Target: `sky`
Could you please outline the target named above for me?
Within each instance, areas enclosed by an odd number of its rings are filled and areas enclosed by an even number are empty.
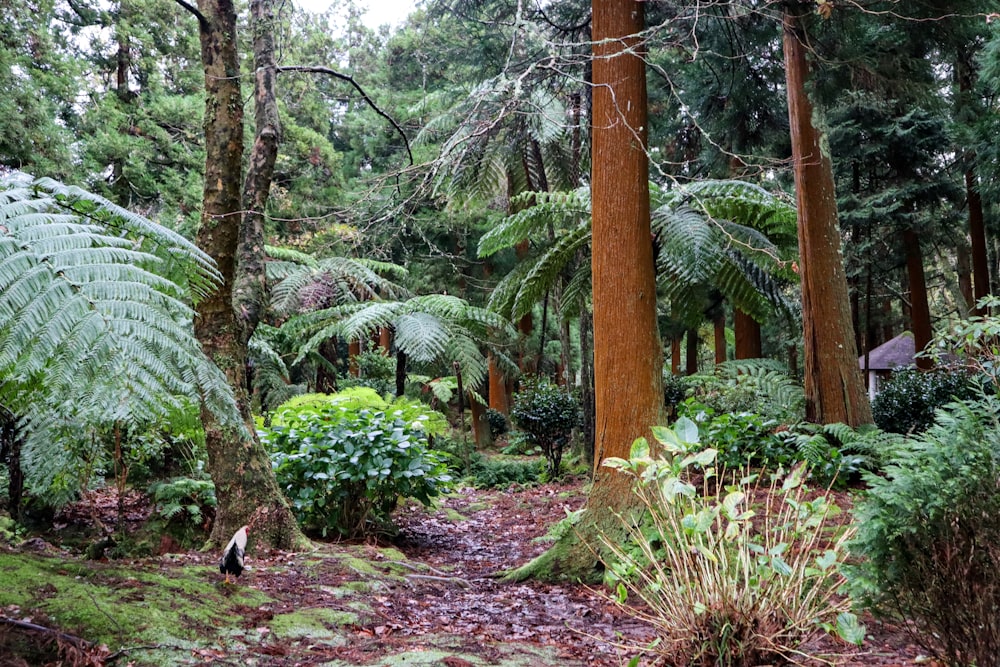
[[[386,23],[395,26],[402,22],[415,5],[416,0],[363,0],[357,4],[363,7],[367,7],[367,11],[364,17],[364,21],[369,27],[374,28]],[[325,11],[332,4],[330,0],[293,0],[297,6],[308,11],[319,13]]]

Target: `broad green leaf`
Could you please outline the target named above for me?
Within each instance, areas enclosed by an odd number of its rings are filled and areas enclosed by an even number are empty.
[[[866,632],[866,628],[864,624],[860,623],[856,615],[849,612],[842,612],[837,618],[836,634],[843,640],[852,644],[860,646],[864,641]]]

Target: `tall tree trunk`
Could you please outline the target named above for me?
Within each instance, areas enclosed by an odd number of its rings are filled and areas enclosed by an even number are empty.
[[[395,391],[397,397],[402,397],[405,393],[405,386],[407,374],[407,358],[405,352],[397,347],[396,356],[395,379]]]
[[[358,340],[351,340],[348,344],[348,373],[353,377],[360,377],[360,371],[357,360],[358,355],[361,353],[361,342]]]
[[[911,329],[914,335],[915,350],[919,352],[925,349],[931,341],[932,330],[924,270],[920,245],[916,232],[911,229],[905,229],[902,234],[907,266],[908,281],[910,289],[910,301]],[[917,367],[924,370],[932,368],[932,360],[925,357],[918,357],[916,361]]]
[[[762,342],[760,325],[750,315],[738,308],[734,308],[735,360],[762,358]]]
[[[231,384],[244,421],[242,429],[221,424],[207,409],[202,409],[210,471],[215,484],[218,506],[210,542],[223,545],[238,527],[253,520],[257,543],[285,549],[300,546],[305,541],[277,485],[268,457],[255,434],[245,383],[246,344],[255,327],[262,307],[263,279],[262,219],[277,145],[277,128],[260,128],[251,158],[246,201],[241,198],[243,139],[243,117],[236,35],[236,12],[231,0],[198,0],[202,62],[205,72],[206,101],[205,124],[206,166],[201,223],[197,236],[198,245],[214,259],[224,280],[219,290],[198,304],[195,332],[207,354],[224,370]],[[273,105],[273,44],[269,43],[270,0],[253,0],[252,6],[255,40],[258,124],[276,121],[276,115],[260,105]]]
[[[628,457],[632,442],[639,436],[650,436],[650,426],[661,422],[663,403],[662,378],[662,350],[656,321],[656,290],[650,228],[650,209],[648,184],[646,76],[640,34],[644,27],[644,4],[633,0],[594,0],[592,7],[594,106],[592,140],[592,267],[594,322],[595,432],[594,482],[577,529],[533,562],[513,574],[513,578],[532,576],[593,580],[600,572],[593,550],[599,548],[599,534],[614,539],[623,532],[617,513],[628,513],[636,504],[628,477],[600,464],[608,457]],[[628,344],[621,343],[621,323],[629,323]]]
[[[872,422],[871,411],[858,363],[849,308],[846,277],[842,259],[832,167],[829,151],[813,122],[813,108],[806,92],[807,60],[801,16],[796,12],[808,12],[812,2],[785,8],[783,18],[783,45],[798,215],[805,367],[806,418],[819,424],[841,422],[854,426]]]

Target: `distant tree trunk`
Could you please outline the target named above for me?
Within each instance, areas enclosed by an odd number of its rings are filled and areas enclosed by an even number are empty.
[[[720,364],[727,361],[727,343],[725,335],[725,330],[726,318],[724,309],[720,307],[720,312],[713,320],[713,336],[715,363]]]
[[[761,330],[759,323],[748,314],[738,308],[734,308],[735,359],[754,359],[763,357],[762,348]]]
[[[488,422],[485,416],[485,411],[486,407],[476,399],[471,390],[468,394],[468,401],[470,409],[470,418],[472,423],[474,447],[477,450],[486,448],[493,445],[493,436]]]
[[[23,440],[17,424],[17,417],[0,406],[0,460],[6,464],[8,475],[8,507],[11,518],[16,522],[20,522],[24,484],[24,476],[20,461]]]
[[[841,422],[854,426],[872,422],[871,411],[858,363],[848,302],[847,286],[842,257],[831,161],[828,148],[813,123],[813,108],[806,92],[807,60],[801,18],[796,12],[808,12],[810,3],[785,8],[783,18],[783,42],[798,216],[805,365],[806,418],[819,424]]]
[[[917,234],[911,229],[907,229],[902,232],[904,252],[906,256],[908,280],[910,291],[910,297],[911,329],[914,335],[915,350],[919,352],[925,349],[929,345],[932,335],[932,329],[921,249]],[[918,357],[916,361],[917,367],[924,370],[932,368],[932,360],[924,357]]]
[[[502,413],[509,416],[509,406],[506,388],[506,380],[496,361],[496,359],[493,353],[488,353],[488,393],[489,407]]]
[[[353,377],[359,377],[360,371],[357,360],[358,355],[361,353],[361,344],[359,340],[352,340],[348,342],[348,372]]]
[[[964,175],[968,212],[973,272],[973,300],[977,302],[991,292],[989,265],[987,253],[987,243],[983,204],[974,167],[976,156],[975,150],[966,150],[964,156],[966,165]],[[958,52],[955,70],[960,92],[959,105],[971,105],[970,97],[974,87],[976,76],[973,53],[967,47],[961,47]],[[983,311],[976,309],[974,314],[983,315]]]
[[[685,373],[689,376],[697,374],[698,370],[698,351],[700,342],[697,329],[689,328],[686,334],[685,367],[686,365]]]
[[[379,339],[378,343],[381,351],[384,356],[389,356],[391,352],[392,338],[392,330],[388,327],[379,327]]]
[[[209,469],[215,484],[218,504],[210,541],[217,545],[226,543],[238,527],[254,519],[256,543],[288,550],[306,543],[277,485],[267,455],[256,436],[245,385],[247,344],[260,316],[264,281],[262,221],[277,145],[276,112],[269,108],[275,104],[273,82],[273,44],[270,40],[271,0],[254,0],[251,4],[255,37],[256,93],[258,129],[247,178],[246,199],[242,199],[240,183],[243,151],[243,101],[240,90],[239,62],[236,50],[236,12],[231,0],[198,0],[202,60],[205,73],[206,100],[205,123],[206,168],[201,223],[197,236],[198,245],[215,260],[224,282],[218,291],[198,304],[195,331],[205,351],[228,376],[244,421],[243,430],[221,424],[206,408],[202,409]]]
[[[595,426],[594,405],[593,366],[593,352],[591,343],[592,321],[589,311],[584,308],[580,315],[579,322],[580,357],[581,363],[581,396],[582,418],[581,445],[585,461],[593,468],[594,458]]]
[[[396,396],[401,398],[405,393],[405,386],[407,374],[407,359],[404,351],[397,348],[396,357],[395,380],[395,388]]]
[[[656,290],[650,230],[650,211],[646,146],[648,127],[645,64],[640,34],[644,28],[644,4],[633,0],[594,0],[592,7],[593,68],[592,195],[592,263],[596,434],[594,481],[584,513],[573,531],[533,562],[512,574],[512,579],[530,576],[592,580],[600,573],[593,549],[600,549],[598,535],[615,536],[624,533],[617,513],[628,513],[636,504],[629,478],[600,464],[608,457],[628,457],[632,442],[639,436],[651,436],[649,427],[660,422],[663,416],[662,353],[656,318]],[[628,322],[627,344],[622,344],[621,327]]]
[[[965,243],[960,241],[956,247],[956,269],[959,291],[965,306],[965,312],[970,314],[974,311],[976,302],[973,284],[972,262],[970,249]]]
[[[681,375],[681,339],[676,337],[670,338],[671,359],[670,366],[672,375]]]

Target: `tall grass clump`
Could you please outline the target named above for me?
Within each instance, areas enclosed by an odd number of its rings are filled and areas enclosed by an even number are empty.
[[[855,508],[858,532],[850,547],[860,561],[849,569],[852,587],[861,602],[878,615],[905,623],[919,644],[948,666],[996,665],[1000,650],[1000,417],[1000,400],[992,394],[979,400],[954,403],[939,411],[935,423],[923,433],[908,439],[895,449],[882,475],[867,474],[868,489]]]
[[[801,644],[818,633],[831,630],[850,642],[860,643],[865,631],[849,611],[849,601],[837,593],[845,581],[839,570],[852,529],[835,527],[827,521],[839,511],[827,493],[806,488],[804,466],[772,475],[732,474],[715,467],[716,450],[698,446],[698,428],[684,417],[671,429],[660,427],[652,429],[663,453],[654,458],[644,438],[634,442],[629,460],[609,459],[604,463],[633,478],[635,492],[646,512],[643,521],[623,520],[632,540],[626,545],[603,539],[614,561],[606,563],[617,590],[617,600],[633,616],[653,625],[659,638],[645,650],[656,654],[663,664],[679,667],[747,667],[794,659]],[[629,606],[629,599],[640,599],[643,605]]]

